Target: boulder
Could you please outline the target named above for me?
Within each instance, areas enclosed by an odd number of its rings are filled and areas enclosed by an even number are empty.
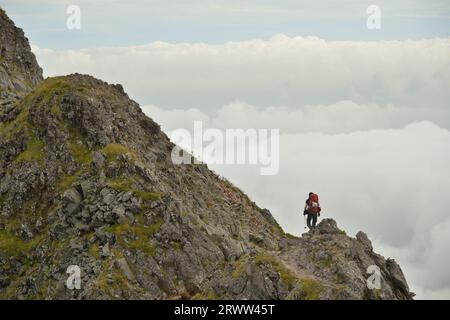
[[[116,259],[116,264],[117,266],[122,272],[129,281],[134,281],[135,277],[128,265],[128,264],[125,258],[118,258],[120,259]]]
[[[63,192],[63,199],[66,203],[71,204],[78,204],[82,201],[82,197],[78,191],[74,188],[71,188]]]

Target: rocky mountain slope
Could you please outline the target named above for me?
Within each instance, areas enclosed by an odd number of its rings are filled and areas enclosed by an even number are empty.
[[[31,90],[42,80],[42,70],[37,63],[35,56],[31,51],[29,43],[22,30],[15,27],[13,22],[7,17],[5,12],[0,7],[0,100],[0,105],[7,108],[11,105],[18,99]]]
[[[131,100],[120,85],[111,85],[90,76],[76,74],[43,80],[40,69],[25,37],[4,12],[0,11],[0,240],[0,298],[5,299],[342,299],[409,299],[411,295],[400,267],[392,260],[376,254],[364,233],[359,233],[356,238],[350,238],[330,219],[323,220],[315,231],[298,238],[284,233],[268,210],[261,209],[241,191],[203,165],[173,165],[170,156],[173,145],[155,122],[143,114],[137,103]],[[366,270],[371,264],[381,268],[382,281],[380,289],[369,290],[366,285]],[[67,268],[72,265],[80,266],[82,288],[73,290],[66,288]]]

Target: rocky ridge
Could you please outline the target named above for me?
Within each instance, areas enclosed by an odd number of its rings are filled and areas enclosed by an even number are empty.
[[[14,22],[8,18],[5,12],[0,7],[0,100],[0,105],[5,112],[9,110],[15,102],[33,89],[37,84],[43,80],[42,74],[42,70],[37,63],[35,56],[31,51],[29,43],[22,30],[14,25]]]
[[[145,115],[136,103],[128,97],[121,85],[111,85],[90,76],[77,74],[43,80],[41,70],[22,31],[16,27],[4,12],[0,11],[0,293],[2,299],[408,299],[412,297],[401,269],[396,262],[374,253],[370,240],[361,232],[354,238],[349,237],[330,219],[322,220],[315,231],[296,237],[285,233],[267,209],[261,209],[241,191],[203,165],[173,165],[170,155],[174,146],[156,123]],[[67,267],[78,265],[82,273],[81,290],[71,290],[66,287]],[[367,289],[367,268],[372,265],[380,267],[382,281],[380,289]]]

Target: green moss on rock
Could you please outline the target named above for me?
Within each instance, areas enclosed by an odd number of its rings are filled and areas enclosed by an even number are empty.
[[[117,191],[124,192],[132,192],[133,195],[145,201],[153,201],[161,199],[162,194],[155,192],[151,192],[136,188],[133,188],[134,181],[129,178],[119,178],[113,179],[106,184],[111,188]]]
[[[45,145],[43,141],[35,138],[31,138],[28,142],[27,145],[27,149],[18,155],[15,161],[19,163],[21,162],[42,161],[44,157],[44,149]]]
[[[246,255],[241,256],[238,260],[234,261],[234,270],[232,274],[233,279],[234,278],[237,278],[244,272],[248,262],[249,255],[248,254],[244,254]]]
[[[76,175],[64,175],[58,184],[58,188],[62,191],[63,191],[71,187],[74,182],[79,178],[78,174],[74,174]]]
[[[36,246],[40,239],[38,238],[29,241],[25,241],[18,237],[4,230],[0,230],[0,251],[7,254],[9,256],[13,256],[17,255],[21,253],[27,253]]]
[[[119,156],[125,154],[130,153],[130,150],[125,146],[120,144],[114,143],[110,144],[106,146],[101,150],[108,160],[113,160]]]
[[[159,200],[162,196],[160,193],[150,192],[145,191],[137,189],[132,189],[132,193],[136,196],[146,201],[152,201]]]
[[[29,126],[28,119],[28,113],[29,115],[28,109],[24,108],[23,107],[17,116],[13,121],[5,123],[0,123],[0,134],[4,136],[6,138],[10,138],[15,134],[21,131],[22,131],[26,130]]]
[[[268,254],[260,254],[255,258],[255,262],[258,264],[269,264],[279,273],[282,280],[286,285],[289,289],[292,289],[297,279],[297,278],[293,273],[293,272],[288,269],[279,261],[274,257]]]
[[[69,146],[71,153],[74,157],[76,162],[79,164],[87,164],[91,162],[91,154],[88,148],[82,144],[80,143],[71,143]]]
[[[100,257],[100,249],[98,244],[94,243],[89,246],[89,254],[96,259],[99,259]]]
[[[113,179],[108,181],[107,184],[109,187],[117,191],[124,192],[132,191],[131,190],[133,182],[131,179],[119,178],[116,179]]]
[[[323,285],[318,281],[313,279],[307,278],[303,278],[305,279],[300,279],[299,282],[301,293],[300,298],[303,300],[317,300],[320,298],[320,294],[323,290]]]
[[[124,223],[115,225],[108,228],[107,227],[107,231],[115,234],[118,239],[119,244],[130,249],[139,250],[149,256],[154,256],[157,250],[151,245],[150,241],[154,234],[159,231],[164,221],[162,218],[157,219],[152,225],[145,225],[143,216],[137,216],[138,220],[136,224]]]

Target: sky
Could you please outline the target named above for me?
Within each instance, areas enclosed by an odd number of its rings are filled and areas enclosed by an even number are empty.
[[[205,127],[221,129],[239,128],[280,129],[280,171],[274,176],[262,176],[257,165],[209,165],[237,185],[262,207],[268,208],[287,232],[298,235],[304,232],[302,209],[307,193],[314,190],[320,196],[324,217],[332,217],[350,236],[363,229],[372,240],[376,251],[399,262],[411,287],[420,299],[450,299],[450,278],[447,274],[450,266],[450,199],[446,194],[450,189],[450,28],[450,1],[300,1],[176,1],[94,1],[0,0],[0,4],[25,32],[47,77],[77,72],[90,74],[112,83],[122,83],[129,96],[140,103],[144,112],[158,122],[168,134],[181,127],[192,131],[194,121],[202,120]],[[81,30],[68,30],[66,8],[71,3],[81,7]],[[366,25],[368,6],[373,4],[381,8],[381,30],[369,30]]]
[[[276,34],[285,34],[292,37],[299,36],[315,36],[327,40],[383,40],[418,39],[437,37],[448,37],[450,30],[450,8],[448,0],[344,0],[340,1],[330,0],[307,1],[301,0],[138,0],[1,0],[0,5],[6,8],[13,19],[27,31],[27,35],[35,45],[55,49],[68,49],[91,48],[102,46],[125,46],[143,44],[156,41],[221,44],[225,42],[269,38]],[[82,10],[82,30],[68,33],[66,26],[66,10],[69,5],[78,5]],[[367,17],[366,8],[374,3],[382,9],[382,28],[376,32],[365,28]]]

